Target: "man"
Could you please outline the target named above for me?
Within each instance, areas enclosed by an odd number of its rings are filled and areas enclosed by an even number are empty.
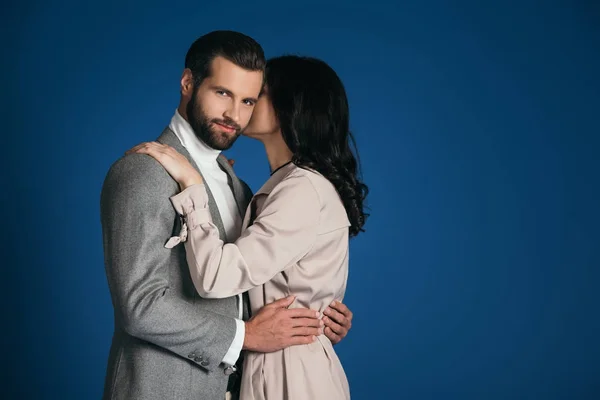
[[[176,183],[152,157],[132,154],[121,158],[110,168],[102,190],[101,209],[106,270],[115,313],[115,330],[108,362],[104,399],[223,399],[227,392],[235,392],[241,350],[267,352],[310,342],[313,336],[324,332],[322,323],[313,310],[287,308],[294,298],[282,299],[266,306],[248,320],[247,302],[242,295],[225,299],[202,299],[196,292],[189,273],[183,246],[173,246],[178,238],[167,240],[181,231],[181,222],[168,198],[179,191]],[[239,235],[243,214],[252,195],[248,186],[237,178],[221,152],[231,146],[248,123],[262,86],[265,62],[262,47],[252,39],[235,31],[216,31],[203,36],[193,43],[186,56],[179,107],[158,141],[171,146],[186,156],[202,175],[207,187],[212,218],[225,242],[235,241]],[[351,312],[339,302],[327,314],[332,318],[324,318],[326,334],[335,344],[345,336],[351,324]]]

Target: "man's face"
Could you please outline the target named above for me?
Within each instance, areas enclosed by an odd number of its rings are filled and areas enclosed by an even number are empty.
[[[216,57],[212,62],[210,76],[206,77],[199,86],[194,89],[186,110],[188,121],[198,137],[209,146],[218,150],[225,150],[231,147],[248,123],[262,87],[263,71],[249,71],[242,68],[222,57]]]

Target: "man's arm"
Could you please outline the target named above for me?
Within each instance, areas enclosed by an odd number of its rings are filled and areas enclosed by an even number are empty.
[[[182,283],[169,280],[172,251],[163,246],[172,233],[175,214],[168,198],[178,191],[177,185],[160,165],[150,157],[143,155],[129,155],[117,162],[110,170],[104,184],[101,197],[101,213],[104,243],[106,271],[116,316],[128,334],[147,341],[187,358],[208,370],[216,368],[222,360],[233,340],[236,330],[236,322],[233,318],[210,312],[175,295],[170,285]]]

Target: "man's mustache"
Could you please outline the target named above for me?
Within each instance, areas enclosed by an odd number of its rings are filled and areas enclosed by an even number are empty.
[[[214,119],[210,122],[219,124],[236,130],[236,132],[240,132],[241,130],[241,126],[230,119]]]

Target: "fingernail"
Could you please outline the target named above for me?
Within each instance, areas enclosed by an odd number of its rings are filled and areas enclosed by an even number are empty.
[[[316,336],[313,336],[313,338],[312,336],[313,342],[317,340]]]
[[[332,305],[336,305],[338,302],[334,300],[332,303]]]
[[[329,320],[329,318],[325,317],[324,317],[322,321],[324,321],[328,322]]]
[[[330,313],[330,309],[328,307],[326,310],[325,308],[324,314],[329,314]]]
[[[315,312],[316,319],[317,318],[321,317],[320,316],[320,313],[319,312]]]
[[[322,335],[323,333],[323,328],[319,328],[319,334]]]
[[[320,322],[320,326],[323,326],[324,325],[324,321],[322,320],[318,321]]]

